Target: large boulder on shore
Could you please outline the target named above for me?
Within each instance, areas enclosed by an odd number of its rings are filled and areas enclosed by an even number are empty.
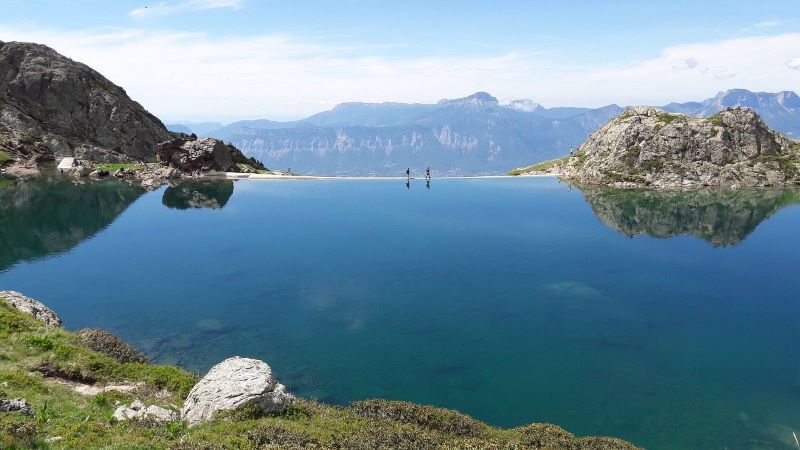
[[[198,138],[194,135],[187,135],[180,133],[174,133],[175,138],[158,144],[157,153],[161,162],[177,168],[185,172],[192,173],[198,171],[242,171],[253,172],[264,169],[264,165],[253,159],[248,159],[234,146],[215,138]]]
[[[29,314],[42,322],[47,326],[52,327],[60,327],[62,322],[59,316],[52,310],[40,302],[15,291],[0,291],[0,301],[3,301],[10,306],[18,310]]]
[[[753,110],[742,108],[730,108],[706,118],[670,113],[651,107],[631,107],[591,135],[572,156],[554,166],[551,170],[578,184],[618,187],[691,188],[706,186],[733,188],[756,187],[782,187],[800,184],[800,142],[793,141],[770,129]]]
[[[235,410],[247,405],[253,405],[266,412],[282,411],[294,397],[286,391],[285,386],[279,383],[273,375],[270,367],[265,362],[255,359],[243,358],[237,356],[225,360],[216,365],[193,387],[184,403],[180,416],[191,425],[211,419],[218,411]]]

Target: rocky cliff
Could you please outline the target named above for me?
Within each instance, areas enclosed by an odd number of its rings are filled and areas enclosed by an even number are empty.
[[[707,118],[701,118],[667,112],[649,107],[632,107],[590,136],[574,153],[550,168],[565,178],[580,184],[618,187],[691,188],[706,186],[737,188],[748,187],[782,187],[800,184],[800,143],[791,140],[772,130],[751,109],[731,108]]]
[[[31,165],[70,156],[97,161],[154,161],[156,145],[172,137],[160,120],[145,110],[141,105],[129,98],[125,91],[88,66],[74,61],[43,45],[16,42],[0,43],[0,147],[8,159]]]

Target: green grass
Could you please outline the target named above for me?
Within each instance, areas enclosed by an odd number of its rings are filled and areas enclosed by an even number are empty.
[[[0,150],[0,165],[2,165],[14,159],[10,154],[2,150]]]
[[[537,172],[545,171],[554,167],[559,164],[565,162],[568,158],[561,158],[539,162],[530,166],[513,169],[507,174],[511,176],[516,176],[531,172]]]
[[[660,122],[664,123],[669,124],[678,119],[682,117],[679,115],[668,113],[664,112],[666,113],[658,113],[657,118]]]
[[[95,164],[95,168],[101,170],[105,170],[113,173],[121,169],[128,171],[137,171],[142,170],[142,166],[137,163],[99,163]]]
[[[121,364],[109,357],[83,347],[79,334],[61,329],[48,328],[30,316],[10,308],[0,298],[0,381],[0,398],[26,398],[35,413],[31,416],[14,413],[0,413],[0,448],[163,449],[254,449],[258,448],[437,449],[486,448],[531,449],[624,449],[635,448],[618,440],[606,438],[577,438],[553,425],[539,424],[513,429],[495,428],[455,411],[403,402],[372,400],[358,402],[346,407],[334,407],[301,398],[279,414],[266,414],[251,406],[217,415],[214,420],[190,429],[183,420],[160,424],[143,421],[116,422],[112,415],[117,403],[129,404],[136,398],[148,404],[179,406],[198,378],[176,367],[147,364]],[[135,394],[109,392],[94,396],[82,396],[65,385],[52,382],[35,371],[45,362],[62,374],[94,379],[100,382],[139,382],[143,384]],[[62,437],[57,443],[47,443],[52,437]]]

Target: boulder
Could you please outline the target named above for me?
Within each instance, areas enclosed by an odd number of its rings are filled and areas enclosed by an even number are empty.
[[[243,153],[234,146],[214,138],[198,138],[194,135],[188,135],[180,133],[173,133],[174,138],[158,144],[157,151],[158,158],[162,163],[176,168],[185,173],[193,174],[199,171],[242,171],[255,172],[266,169],[261,163],[254,159],[245,157]]]
[[[218,139],[213,138],[191,139],[178,138],[158,144],[157,153],[161,161],[175,166],[185,172],[206,171],[210,170],[221,171],[228,171],[234,162],[231,149]]]
[[[0,300],[4,300],[8,305],[20,311],[30,314],[42,322],[47,326],[52,327],[60,327],[62,322],[56,313],[40,302],[15,291],[0,291]]]
[[[30,406],[26,400],[21,398],[14,399],[0,399],[0,412],[20,412],[26,415],[32,415],[32,410]]]
[[[156,405],[152,405],[145,407],[144,403],[139,400],[135,400],[130,406],[121,405],[113,412],[113,417],[119,421],[134,420],[148,420],[161,423],[177,420],[178,416],[176,412]]]
[[[294,397],[286,392],[285,386],[279,383],[273,375],[270,367],[264,361],[236,356],[225,360],[215,366],[193,387],[184,403],[181,416],[190,426],[212,418],[214,414],[220,411],[235,410],[247,405],[254,405],[265,412],[281,412]]]

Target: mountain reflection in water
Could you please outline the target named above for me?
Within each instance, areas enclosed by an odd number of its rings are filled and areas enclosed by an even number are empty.
[[[667,238],[683,235],[696,236],[715,246],[732,246],[741,243],[762,222],[786,206],[800,203],[800,190],[771,189],[738,191],[724,190],[680,191],[620,190],[605,188],[581,188],[584,196],[598,218],[608,226],[630,237],[645,235],[658,238]]]

